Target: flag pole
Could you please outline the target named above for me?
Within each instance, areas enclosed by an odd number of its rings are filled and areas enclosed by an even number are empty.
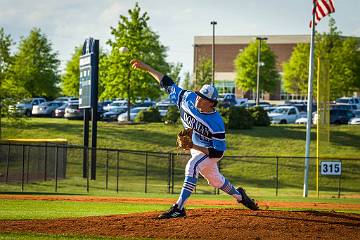
[[[314,57],[314,48],[315,42],[314,44],[315,32],[315,16],[316,2],[318,1],[313,1],[313,7],[311,28],[312,34],[311,32],[310,52],[309,65],[308,82],[308,86],[307,109],[307,115],[306,138],[305,157],[304,178],[304,182],[303,197],[307,197],[308,195],[308,178],[309,173],[310,151],[311,134],[312,114],[312,102],[313,86],[312,88],[313,83],[313,79]]]

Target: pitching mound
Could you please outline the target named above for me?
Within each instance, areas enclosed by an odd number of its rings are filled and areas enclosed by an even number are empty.
[[[196,209],[187,211],[188,216],[185,218],[166,220],[158,220],[154,218],[160,213],[156,212],[141,214],[134,214],[99,217],[90,217],[66,219],[42,220],[0,221],[0,232],[26,232],[56,234],[63,234],[87,236],[113,236],[185,239],[290,239],[360,239],[360,216],[356,214],[350,214],[330,212],[302,211],[295,211],[291,212],[283,211],[253,211],[237,209]]]

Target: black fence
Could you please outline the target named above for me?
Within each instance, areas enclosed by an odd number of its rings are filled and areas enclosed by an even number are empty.
[[[153,152],[98,148],[94,151],[87,149],[89,158],[86,166],[90,166],[91,153],[96,151],[97,159],[96,167],[97,171],[96,180],[91,180],[89,167],[85,168],[87,175],[83,171],[83,160],[84,148],[80,146],[52,144],[26,144],[0,143],[0,192],[15,192],[19,191],[28,192],[47,192],[78,193],[102,191],[160,193],[179,193],[183,183],[185,166],[191,155],[174,153]],[[304,157],[278,156],[225,156],[219,163],[220,172],[235,185],[239,185],[253,189],[259,193],[279,195],[281,193],[288,195],[302,195],[304,180]],[[339,196],[343,194],[360,194],[360,158],[343,159],[335,158],[320,159],[326,161],[340,160],[342,164],[342,174],[338,176],[319,176],[319,192],[328,193]],[[309,191],[316,191],[316,158],[311,158],[309,169]],[[196,193],[218,194],[219,190],[208,186],[205,179],[201,179],[196,189]]]

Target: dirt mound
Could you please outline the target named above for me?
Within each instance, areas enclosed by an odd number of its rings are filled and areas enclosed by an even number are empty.
[[[87,236],[112,236],[187,239],[284,239],[360,239],[360,216],[356,214],[350,214],[331,212],[303,211],[253,211],[238,209],[195,209],[193,210],[188,210],[186,218],[166,220],[160,220],[154,219],[160,212],[154,212],[142,214],[117,215],[113,216],[91,217],[47,220],[15,220],[0,221],[0,232],[25,232],[59,234],[63,234]]]

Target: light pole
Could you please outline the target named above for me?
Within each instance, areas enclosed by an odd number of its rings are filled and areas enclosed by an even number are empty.
[[[256,37],[256,41],[257,40],[259,41],[258,50],[258,55],[257,72],[257,77],[256,94],[256,106],[259,106],[259,95],[260,97],[259,90],[259,83],[260,73],[260,69],[261,61],[260,63],[261,57],[261,44],[262,40],[266,40],[269,38],[263,37],[264,38],[260,37]]]
[[[214,87],[215,69],[215,25],[218,23],[215,21],[211,21],[212,26],[213,26],[212,47],[212,84]]]

